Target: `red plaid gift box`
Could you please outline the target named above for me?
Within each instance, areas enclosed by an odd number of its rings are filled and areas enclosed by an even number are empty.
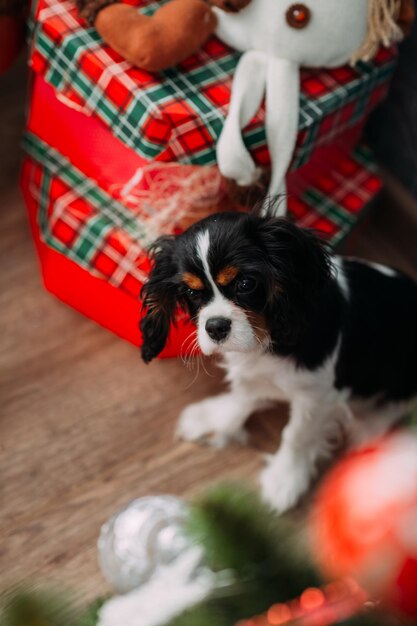
[[[65,301],[128,340],[139,344],[139,292],[149,268],[146,249],[159,234],[179,232],[192,222],[212,212],[232,206],[215,164],[215,145],[227,113],[232,78],[239,56],[213,37],[201,52],[174,69],[155,75],[132,67],[101,41],[95,30],[86,28],[77,15],[74,3],[67,0],[40,0],[33,8],[30,64],[35,73],[25,146],[27,157],[23,169],[22,182],[47,288]],[[289,210],[300,224],[320,229],[335,244],[351,230],[360,213],[381,186],[369,152],[364,147],[356,147],[365,118],[385,94],[396,61],[393,50],[381,50],[374,62],[324,71],[303,70],[300,120],[297,146],[288,180]],[[258,163],[267,165],[269,158],[263,124],[262,109],[245,130],[245,141]],[[190,328],[182,319],[165,354],[176,354]],[[141,10],[151,13],[158,5],[144,4]]]

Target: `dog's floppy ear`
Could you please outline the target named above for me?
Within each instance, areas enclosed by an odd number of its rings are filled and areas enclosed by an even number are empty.
[[[260,218],[257,229],[260,242],[266,253],[269,263],[269,267],[265,274],[269,284],[267,310],[269,314],[272,335],[278,337],[280,344],[290,346],[294,345],[311,317],[320,300],[323,289],[329,282],[331,277],[331,265],[330,256],[325,244],[313,230],[299,228],[287,219],[274,217]]]
[[[175,237],[160,237],[153,245],[149,251],[153,265],[149,278],[141,290],[142,309],[145,313],[140,324],[143,340],[141,351],[143,362],[148,363],[161,353],[166,343],[170,329],[170,325],[173,320],[177,303],[177,285],[175,279],[177,271],[174,257]]]
[[[331,276],[331,264],[330,255],[325,243],[314,230],[300,228],[285,218],[267,217],[262,219],[259,230],[264,248],[275,271],[277,280],[300,286],[305,296],[309,297],[318,291],[327,283]]]

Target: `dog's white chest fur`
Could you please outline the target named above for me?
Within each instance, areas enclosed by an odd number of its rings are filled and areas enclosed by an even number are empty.
[[[279,357],[270,354],[229,352],[224,355],[224,366],[230,387],[230,391],[189,406],[182,412],[177,431],[180,438],[193,441],[202,440],[220,448],[231,441],[245,442],[247,438],[243,425],[251,413],[270,406],[277,401],[287,401],[290,405],[290,420],[283,432],[280,449],[271,459],[261,475],[261,485],[263,496],[277,511],[282,512],[293,506],[307,489],[317,470],[317,462],[331,457],[335,447],[347,437],[354,446],[385,432],[404,410],[404,406],[393,404],[380,411],[368,421],[366,413],[375,413],[374,405],[360,407],[360,421],[355,416],[355,407],[351,405],[350,391],[346,389],[340,390],[335,387],[335,369],[339,352],[339,343],[331,355],[322,366],[311,371],[297,366],[293,359]]]
[[[334,370],[338,349],[337,347],[333,354],[323,365],[319,370],[310,371],[297,366],[291,358],[282,358],[269,354],[253,354],[231,353],[226,354],[224,358],[227,377],[232,386],[243,385],[257,395],[272,401],[283,400],[291,403],[300,396],[315,398],[326,396],[331,393],[333,397],[336,393],[333,385],[335,376]]]

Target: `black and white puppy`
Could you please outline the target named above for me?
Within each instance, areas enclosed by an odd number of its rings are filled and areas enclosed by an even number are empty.
[[[301,229],[284,219],[237,213],[224,213],[210,217],[194,225],[181,235],[158,240],[153,249],[154,264],[148,282],[143,289],[143,301],[147,311],[141,325],[143,336],[142,356],[146,363],[158,355],[166,343],[171,323],[178,308],[188,311],[196,323],[199,347],[205,355],[220,354],[223,358],[231,391],[187,407],[180,417],[178,432],[181,438],[191,441],[204,440],[218,446],[242,436],[244,423],[253,412],[279,400],[290,402],[290,420],[283,432],[281,445],[261,475],[263,497],[279,512],[289,509],[308,488],[320,462],[331,454],[334,442],[343,430],[353,445],[359,445],[372,437],[381,435],[406,413],[417,396],[417,285],[403,275],[384,266],[332,256],[313,232]]]

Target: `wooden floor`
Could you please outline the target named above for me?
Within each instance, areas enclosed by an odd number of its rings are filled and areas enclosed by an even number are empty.
[[[18,135],[22,124],[25,89],[21,70],[0,79],[0,266],[0,395],[0,591],[17,582],[35,584],[51,582],[75,590],[81,599],[91,599],[107,590],[96,561],[96,542],[100,526],[119,506],[140,495],[166,492],[187,496],[217,478],[233,477],[254,480],[262,464],[262,453],[277,446],[285,414],[285,408],[251,420],[252,447],[216,451],[173,441],[173,432],[178,414],[185,405],[220,389],[220,376],[189,371],[178,361],[157,362],[147,367],[141,363],[138,351],[54,299],[43,290],[18,188]],[[406,196],[402,208],[394,207],[386,196],[369,220],[346,246],[346,250],[379,261],[391,263],[417,276],[417,250],[411,204]]]

